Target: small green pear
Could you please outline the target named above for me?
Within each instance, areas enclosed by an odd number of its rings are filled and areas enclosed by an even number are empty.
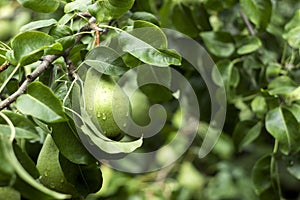
[[[38,157],[37,164],[36,166],[39,172],[40,172],[40,176],[39,181],[45,186],[55,191],[74,195],[72,196],[77,196],[77,192],[73,185],[68,182],[65,177],[59,162],[59,151],[50,134],[48,134],[45,140],[42,148]]]

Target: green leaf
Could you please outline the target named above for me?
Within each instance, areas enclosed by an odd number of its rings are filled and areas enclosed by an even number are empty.
[[[160,25],[160,23],[155,15],[152,14],[147,12],[135,12],[131,15],[131,19],[136,20],[141,20],[145,21],[150,22],[158,26]]]
[[[240,55],[248,54],[253,52],[259,49],[262,45],[262,44],[259,38],[254,36],[246,36],[248,37],[244,37],[240,38],[240,42],[239,40],[238,43],[239,48],[237,49],[237,53]]]
[[[224,32],[202,32],[200,35],[202,38],[206,46],[210,52],[219,57],[228,57],[232,55],[234,53],[235,47],[233,43],[233,39],[230,33]]]
[[[109,75],[114,75],[118,76],[123,74],[129,69],[125,67],[127,66],[126,65],[119,54],[114,50],[108,47],[102,46],[101,47],[97,47],[93,49],[88,53],[84,62],[84,64],[85,64],[97,70],[98,72]]]
[[[95,162],[93,164],[87,165],[81,165],[75,164],[71,162],[63,156],[61,155],[60,154],[59,158],[61,166],[62,169],[68,182],[72,184],[81,195],[85,197],[86,196],[91,193],[95,193],[100,190],[100,189],[102,185],[102,174],[100,169]]]
[[[185,34],[191,37],[196,37],[199,35],[200,31],[197,27],[193,19],[193,17],[191,11],[188,6],[187,6],[182,3],[179,3],[174,6],[174,7],[171,14],[171,18],[172,22],[176,29]]]
[[[69,160],[74,163],[79,164],[89,164],[93,162],[95,162],[95,160],[92,156],[83,145],[78,136],[76,130],[74,123],[70,118],[68,122],[67,122],[51,124],[52,132],[51,136],[52,134],[53,139],[61,154]]]
[[[253,111],[258,117],[262,117],[267,111],[268,108],[267,105],[265,98],[261,96],[256,96],[258,97],[255,97],[251,103],[251,107]]]
[[[81,139],[84,139],[85,143],[85,145],[93,145],[89,148],[93,148],[93,151],[99,153],[95,155],[102,155],[103,157],[101,158],[105,159],[103,156],[108,156],[108,158],[113,158],[114,156],[115,155],[127,153],[131,153],[132,152],[141,146],[143,142],[142,138],[139,139],[134,141],[125,142],[119,141],[115,141],[110,139],[105,136],[100,131],[92,121],[91,117],[87,112],[84,107],[84,105],[81,101],[81,116],[83,120],[84,124],[76,124],[79,126],[78,133],[79,134]]]
[[[277,78],[282,70],[282,66],[280,64],[276,63],[269,63],[267,66],[266,73],[266,77],[268,81],[269,79],[269,81],[275,78],[276,76]]]
[[[24,139],[37,140],[39,139],[39,136],[25,129],[19,128],[20,127],[15,127],[16,133],[16,138],[20,139]],[[1,134],[8,136],[9,136],[10,130],[9,126],[7,125],[0,124],[0,130]]]
[[[54,38],[42,32],[35,31],[31,31],[29,32],[25,32],[18,35],[11,41],[11,45],[13,50],[13,52],[8,52],[12,58],[13,59],[9,60],[12,64],[17,65],[19,62],[21,66],[22,66],[33,63],[39,60],[44,54],[46,50],[53,50],[58,51],[62,50],[62,46],[58,43],[55,43],[55,42]]]
[[[286,76],[281,76],[277,77],[269,83],[268,88],[270,89],[274,89],[279,87],[283,85],[283,86],[287,86],[294,87],[295,89],[296,85],[295,83],[290,77]]]
[[[131,33],[123,32],[121,33],[118,38],[123,51],[127,52],[138,59],[147,64],[153,65],[161,67],[165,67],[171,65],[181,65],[181,58],[178,53],[173,50],[166,50],[167,42],[166,38],[164,34],[159,28],[148,27],[146,28],[142,28],[134,29]]]
[[[230,86],[234,88],[236,88],[240,82],[240,76],[239,69],[235,67],[232,69],[231,79],[230,82]]]
[[[294,15],[292,19],[285,25],[284,29],[287,33],[288,32],[295,28],[299,26],[300,20],[300,10],[297,10]]]
[[[59,24],[55,26],[50,29],[49,34],[50,35],[55,39],[59,39],[64,37],[72,35],[73,33],[72,29],[69,26],[65,25],[61,25]]]
[[[133,28],[136,29],[141,28],[148,27],[156,29],[158,29],[160,28],[156,25],[150,22],[142,20],[135,20],[133,24]],[[162,41],[162,45],[163,44],[167,43],[165,41],[165,35],[163,34],[161,34],[162,38],[161,37]],[[143,38],[147,39],[146,37]],[[158,37],[157,40],[159,40]],[[167,45],[168,44],[164,45],[167,46]]]
[[[18,0],[18,1],[21,5],[25,7],[34,10],[32,11],[47,13],[54,12],[59,6],[59,1],[57,0]]]
[[[294,48],[300,48],[300,14],[300,10],[298,10],[295,14],[293,18],[289,21],[289,23],[285,25],[284,29],[285,31],[283,35],[283,38],[287,40],[290,46],[291,46]]]
[[[122,56],[123,61],[126,63],[127,67],[132,68],[137,67],[143,64],[140,60],[128,53],[124,53]]]
[[[16,92],[19,88],[19,81],[17,79],[13,78],[11,79],[10,80],[6,86],[6,88],[8,91],[8,92],[10,95]]]
[[[23,32],[34,30],[42,28],[51,26],[57,23],[58,22],[54,19],[49,19],[47,20],[40,20],[32,22],[29,23],[21,27],[20,31]]]
[[[59,25],[65,25],[76,16],[72,13],[66,13],[66,14],[62,16],[58,22]]]
[[[87,12],[88,12],[88,6],[93,2],[90,0],[75,0],[75,1],[68,3],[65,5],[64,10],[65,13],[69,13],[74,11]]]
[[[295,90],[296,86],[295,82],[289,77],[287,76],[281,76],[277,77],[269,83],[268,87],[269,91],[268,91],[270,95],[281,95],[286,96],[290,95],[291,92]]]
[[[300,127],[297,121],[294,117],[289,111],[284,108],[279,107],[269,111],[266,116],[266,128],[269,133],[279,142],[281,152],[286,155],[299,149],[299,145],[298,142],[300,138],[298,131]]]
[[[87,126],[88,125],[83,125],[80,127],[85,136],[85,137],[93,143],[101,150],[111,155],[123,153],[130,153],[134,151],[142,145],[142,138],[139,139],[135,141],[127,142],[121,142],[109,140],[105,140],[97,135],[104,135],[98,131],[94,128],[92,129]]]
[[[281,95],[287,97],[295,90],[296,86],[296,85],[289,77],[285,76],[279,76],[270,82],[268,86],[269,91],[268,91],[270,95]]]
[[[270,155],[266,155],[258,160],[255,164],[252,171],[252,179],[256,193],[260,195],[261,194],[267,190],[272,187],[272,182],[270,173],[271,157]]]
[[[95,17],[96,17],[98,21],[103,22],[103,21],[107,21],[121,17],[123,15],[133,6],[134,0],[100,0],[102,1],[97,1],[92,5],[89,6],[88,9],[91,14]]]
[[[262,127],[262,123],[260,122],[257,123],[253,121],[240,121],[235,127],[233,135],[233,139],[236,147],[238,148],[238,151],[240,151],[245,147],[251,143],[256,139],[259,137]]]
[[[37,131],[36,130],[34,125],[29,119],[22,115],[15,113],[14,113],[11,111],[2,111],[12,122],[13,123],[16,130],[16,138],[20,138],[34,140],[39,140],[40,138]],[[6,122],[1,118],[0,119],[0,134],[8,136],[10,135],[10,129]]]
[[[222,86],[224,85],[227,92],[230,91],[231,84],[233,72],[234,65],[233,64],[230,60],[224,59],[226,60],[222,60],[217,63],[217,67],[213,69],[212,76],[213,81],[220,86]],[[219,79],[219,73],[221,74],[222,78],[222,80]],[[217,70],[219,71],[216,71]]]
[[[74,35],[73,37],[73,32],[71,28],[69,26],[63,25],[59,25],[52,27],[49,32],[49,36],[50,34],[56,41],[62,45],[64,50],[74,45],[75,39]]]
[[[27,94],[22,95],[17,99],[16,104],[17,109],[24,114],[32,116],[37,118],[43,121],[51,123],[55,122],[66,121],[66,118],[61,103],[53,93],[48,87],[39,82],[32,82],[27,88]]]
[[[15,144],[13,144],[13,147],[16,157],[20,163],[21,163],[23,167],[33,178],[37,179],[39,176],[40,175],[39,172],[36,167],[34,162],[33,161],[29,156],[26,151],[23,150],[19,145]]]
[[[283,33],[283,38],[287,40],[289,45],[293,47],[294,48],[295,48],[299,49],[300,47],[300,26],[298,26],[288,32],[284,34]]]
[[[120,36],[119,41],[121,44],[125,42],[123,37],[128,37],[135,41],[138,44],[140,44],[140,46],[136,46],[136,48],[143,48],[148,46],[146,45],[150,45],[154,48],[159,49],[164,49],[168,48],[168,43],[167,38],[164,32],[157,26],[146,21],[138,20],[137,19],[134,23],[135,29],[132,30],[128,32],[122,32]]]
[[[287,95],[287,100],[288,104],[292,104],[290,103],[295,102],[299,100],[300,100],[300,86],[299,86],[296,88],[291,92]]]
[[[296,119],[297,119],[298,123],[300,123],[300,105],[296,103],[294,103],[292,104],[284,107],[287,109],[293,114]]]
[[[242,8],[242,9],[251,21],[257,26],[263,29],[265,29],[268,25],[271,19],[272,13],[272,4],[271,0],[240,0],[240,4]]]

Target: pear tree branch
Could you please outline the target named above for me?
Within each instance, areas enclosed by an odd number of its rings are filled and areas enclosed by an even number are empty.
[[[66,59],[67,58],[72,48],[82,39],[83,35],[84,34],[78,34],[76,37],[74,45],[68,49],[60,55],[47,55],[42,57],[42,61],[39,65],[31,74],[27,75],[26,79],[21,85],[18,90],[2,101],[0,103],[0,110],[2,110],[7,107],[13,102],[20,96],[25,93],[27,86],[37,78],[46,70],[51,66],[53,62],[61,56],[63,56],[67,62],[68,61],[70,60]],[[93,29],[91,27],[96,21],[97,20],[93,17],[89,19],[89,23],[81,29],[81,31],[85,31]],[[68,71],[69,77],[73,77],[73,74],[75,70],[75,66],[70,66],[70,63],[67,63],[69,72]]]

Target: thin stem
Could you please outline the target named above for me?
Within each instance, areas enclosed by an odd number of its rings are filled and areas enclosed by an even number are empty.
[[[74,86],[74,85],[78,79],[77,80],[77,75],[74,80],[72,82],[68,91],[67,92],[66,96],[64,97],[63,102],[62,104],[65,105],[65,103],[71,92]]]
[[[93,33],[90,31],[82,31],[84,32],[79,32],[73,35],[76,37],[80,35],[89,34]]]
[[[7,123],[8,124],[11,131],[10,137],[10,141],[13,142],[14,138],[15,138],[16,132],[15,128],[12,122],[11,121],[4,113],[0,112],[0,115]]]
[[[240,13],[243,20],[245,24],[246,25],[249,32],[251,36],[255,36],[255,32],[253,27],[246,15],[241,11]]]
[[[87,21],[89,20],[87,19],[91,17],[91,15],[87,12],[83,12],[81,13],[76,13],[76,15]]]
[[[281,199],[282,196],[282,193],[280,185],[280,181],[279,176],[278,167],[275,156],[278,151],[279,144],[278,140],[275,140],[275,142],[271,159],[270,168],[270,174],[272,181],[273,187],[278,190],[278,193]],[[274,180],[275,182],[275,183],[273,182]]]
[[[0,40],[0,45],[4,47],[9,50],[11,50],[11,49],[8,45],[1,41]]]
[[[0,50],[5,51],[9,50],[8,49],[4,47],[3,48],[0,44]]]
[[[286,42],[284,45],[284,47],[281,59],[281,64],[284,64],[287,51],[287,48],[288,46]]]
[[[84,120],[80,114],[73,110],[65,106],[63,106],[64,109],[69,111],[70,112],[74,114],[80,119],[83,124],[84,124]]]
[[[99,24],[98,27],[106,28],[116,30],[114,31],[124,32],[125,32],[125,31],[119,28],[112,26],[103,24]]]
[[[0,54],[0,57],[6,60],[6,56]],[[2,50],[1,47],[0,50]]]

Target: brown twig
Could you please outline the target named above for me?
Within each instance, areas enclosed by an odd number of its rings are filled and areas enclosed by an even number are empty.
[[[7,107],[13,102],[21,95],[25,93],[27,86],[43,73],[44,71],[50,67],[55,60],[61,56],[62,55],[47,55],[42,58],[42,62],[41,63],[31,74],[27,75],[26,79],[22,84],[17,91],[4,100],[0,102],[0,110],[2,110]],[[80,34],[76,37],[74,45],[61,54],[65,57],[67,57],[68,56],[72,48],[82,39],[83,35]],[[96,22],[96,20],[93,16],[89,21],[89,24],[82,28],[81,30],[83,31],[90,30],[90,26],[91,24]],[[74,73],[75,69],[74,65],[74,71],[71,73]],[[69,68],[69,74],[70,72],[71,68],[70,70]]]
[[[27,76],[25,81],[22,84],[17,91],[4,100],[0,102],[0,110],[2,110],[13,102],[21,95],[24,93],[25,93],[27,86],[39,76],[43,72],[51,65],[51,63],[59,57],[58,55],[47,55],[42,58],[42,62],[31,74]]]
[[[7,62],[3,63],[0,67],[0,73],[7,69],[9,67],[9,63]]]
[[[96,37],[95,38],[95,45],[98,46],[100,45],[100,41],[101,33],[100,31],[96,29],[95,32]]]
[[[241,11],[240,13],[243,20],[245,24],[246,25],[249,32],[251,36],[254,36],[255,34],[254,28],[253,27],[246,15]]]
[[[74,76],[76,69],[75,65],[74,64],[70,58],[69,59],[69,54],[70,52],[76,44],[78,44],[84,35],[80,34],[76,36],[75,41],[72,47],[68,48],[63,54],[63,57],[68,68],[68,75],[70,80],[74,80],[75,76]],[[97,18],[91,17],[89,21],[89,24],[81,29],[80,32],[82,32],[94,29],[95,23]]]
[[[76,68],[72,61],[71,60],[68,55],[65,55],[63,56],[66,64],[68,68],[68,76],[71,81],[73,81],[75,78],[75,74]]]

